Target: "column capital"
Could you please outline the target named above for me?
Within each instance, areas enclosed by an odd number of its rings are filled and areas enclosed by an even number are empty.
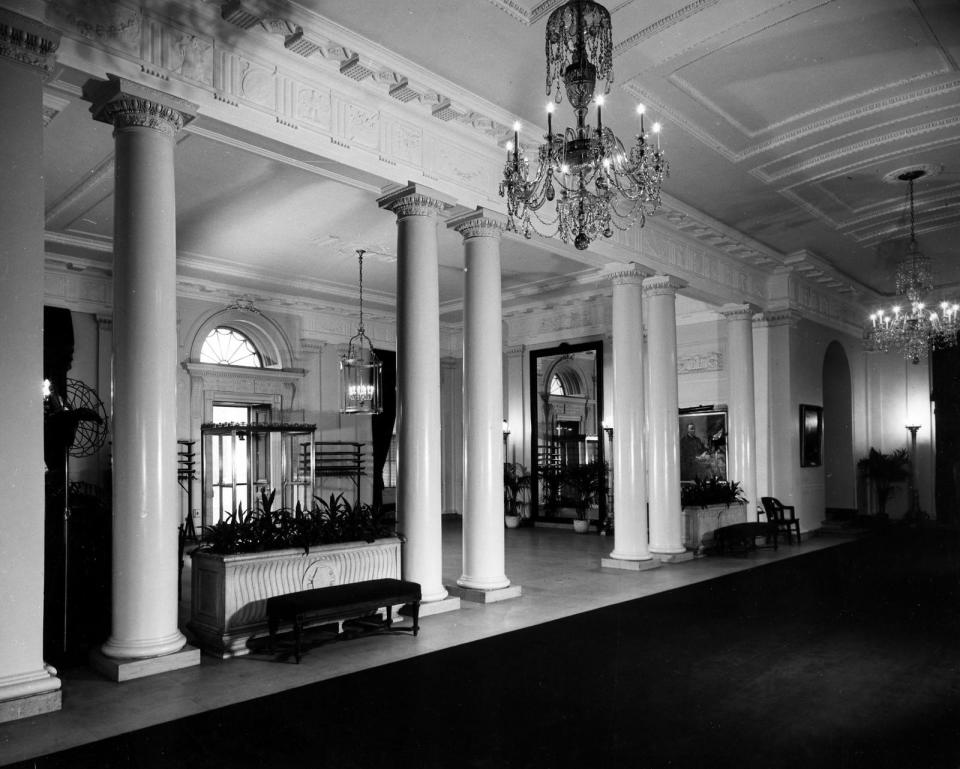
[[[378,199],[378,205],[382,208],[392,211],[400,219],[412,216],[429,216],[449,210],[454,204],[450,198],[430,188],[410,182],[406,186],[388,193]]]
[[[729,303],[721,306],[717,312],[727,320],[751,320],[756,312],[756,308],[752,305],[748,303],[736,304],[738,303]]]
[[[0,9],[0,57],[10,59],[25,65],[39,69],[51,75],[55,62],[55,53],[59,46],[61,37],[60,32],[42,23],[7,9]]]
[[[667,275],[655,275],[644,279],[642,283],[644,296],[669,295],[675,295],[678,290],[687,286],[687,282],[673,276]]]
[[[90,111],[95,120],[113,125],[115,132],[132,127],[142,127],[151,128],[172,137],[197,115],[197,105],[166,93],[108,73],[106,81],[90,80],[83,87],[83,97],[91,102]]]
[[[462,235],[464,240],[479,237],[487,237],[499,239],[507,224],[507,218],[499,213],[478,206],[474,211],[453,217],[447,221],[447,227],[455,230]]]
[[[603,274],[610,278],[612,285],[643,285],[643,281],[653,275],[652,271],[635,262],[627,263],[615,263],[607,265],[603,270]]]
[[[800,319],[800,315],[794,310],[786,308],[784,309],[764,310],[757,316],[756,325],[763,327],[789,326],[793,327],[796,326]]]
[[[510,346],[504,347],[504,353],[510,357],[523,355],[527,348],[523,345],[514,345]]]

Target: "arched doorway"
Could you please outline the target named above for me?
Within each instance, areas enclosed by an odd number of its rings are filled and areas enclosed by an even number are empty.
[[[825,506],[828,517],[847,517],[855,514],[857,506],[857,481],[853,448],[851,378],[848,360],[844,349],[840,343],[833,341],[828,346],[824,356],[822,376],[823,408],[823,459],[825,494]]]

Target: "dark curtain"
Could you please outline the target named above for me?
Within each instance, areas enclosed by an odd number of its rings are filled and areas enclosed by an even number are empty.
[[[383,499],[383,471],[388,454],[396,417],[396,353],[393,351],[374,349],[375,354],[382,362],[382,414],[372,416],[373,460],[373,504],[375,508],[381,507]]]
[[[936,483],[935,494],[936,520],[944,524],[954,524],[958,519],[958,506],[960,502],[960,349],[953,347],[934,351],[932,355],[932,399],[935,403],[935,428],[936,442],[935,471]]]

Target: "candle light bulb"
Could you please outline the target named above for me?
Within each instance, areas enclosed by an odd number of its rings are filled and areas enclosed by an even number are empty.
[[[644,131],[644,121],[645,105],[641,104],[637,104],[636,111],[639,116],[640,122],[640,134],[643,135]]]

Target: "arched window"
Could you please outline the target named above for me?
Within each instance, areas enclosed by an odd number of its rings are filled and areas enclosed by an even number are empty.
[[[567,394],[566,389],[562,380],[558,375],[554,374],[551,379],[549,389],[549,394],[552,395],[563,396]]]
[[[262,356],[247,336],[229,327],[220,326],[213,329],[207,336],[203,343],[200,354],[200,362],[213,364],[259,368],[263,367]]]

